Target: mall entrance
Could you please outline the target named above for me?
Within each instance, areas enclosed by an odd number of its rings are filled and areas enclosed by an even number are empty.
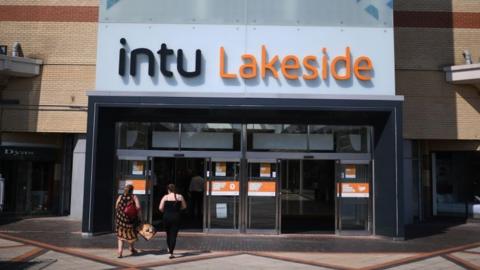
[[[147,157],[144,161],[134,157],[120,162],[122,168],[120,178],[127,180],[121,182],[118,190],[120,194],[125,183],[133,184],[142,205],[143,219],[153,224],[159,229],[163,228],[162,215],[158,208],[161,199],[166,193],[166,186],[171,183],[176,185],[178,193],[183,195],[188,207],[182,214],[182,229],[187,231],[217,233],[253,233],[268,234],[293,233],[362,234],[367,235],[371,233],[372,226],[370,161],[366,160],[288,159],[253,158],[254,154],[247,159],[241,159],[237,152],[231,152],[228,156],[204,158],[200,155],[214,155],[219,153],[199,152],[187,152],[181,153],[144,151],[145,154],[162,154],[166,156]],[[121,150],[122,158],[127,159],[126,152]]]
[[[284,160],[282,163],[282,171],[281,181],[282,183],[281,193],[282,212],[281,210],[282,228],[282,233],[335,233],[335,161],[331,160]]]

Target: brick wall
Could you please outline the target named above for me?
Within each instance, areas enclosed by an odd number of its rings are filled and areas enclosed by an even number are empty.
[[[98,6],[98,0],[41,0],[2,0],[0,4],[0,43],[9,46],[9,52],[14,42],[20,42],[26,57],[37,58],[43,60],[41,75],[34,78],[10,78],[6,88],[1,91],[2,99],[16,99],[21,103],[17,106],[9,106],[0,111],[1,131],[28,132],[86,133],[87,100],[86,91],[94,89],[95,82],[96,45]]]
[[[463,64],[464,60],[462,53],[464,49],[470,49],[474,62],[479,62],[480,51],[480,2],[465,0],[425,0],[421,1],[397,0],[395,4],[395,26],[396,80],[397,95],[405,95],[404,126],[404,137],[411,139],[475,140],[480,138],[480,96],[478,90],[471,86],[465,85],[453,85],[446,83],[443,68],[447,66]]]

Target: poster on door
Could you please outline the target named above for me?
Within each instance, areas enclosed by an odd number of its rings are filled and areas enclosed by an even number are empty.
[[[348,179],[355,179],[356,177],[356,166],[354,165],[346,165],[345,168],[345,178]]]
[[[215,168],[215,176],[221,177],[225,177],[226,175],[227,165],[226,167],[226,162],[217,162]]]
[[[211,195],[214,196],[238,196],[239,194],[239,181],[213,181],[209,183],[211,186]],[[207,186],[207,191],[208,189],[207,195],[209,195],[210,189],[208,185]]]
[[[249,181],[248,186],[248,196],[270,197],[275,197],[276,195],[276,182],[268,181]]]
[[[340,196],[346,198],[368,198],[369,196],[369,183],[342,183],[338,185],[337,186],[337,196]]]
[[[124,189],[126,185],[132,185],[133,187],[133,194],[140,195],[145,195],[146,193],[146,180],[144,179],[131,179],[127,180],[123,180],[119,181],[119,187],[118,192],[119,194],[123,194],[124,193]]]
[[[269,163],[261,163],[260,170],[260,177],[271,177],[271,164]]]
[[[134,161],[132,164],[132,175],[143,175],[144,173],[144,163],[141,161]]]

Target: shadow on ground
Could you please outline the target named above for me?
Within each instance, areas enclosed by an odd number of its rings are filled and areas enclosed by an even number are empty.
[[[411,240],[419,238],[423,238],[447,233],[450,229],[466,223],[466,218],[450,218],[443,217],[439,218],[433,218],[423,223],[407,225],[405,229],[405,240]]]

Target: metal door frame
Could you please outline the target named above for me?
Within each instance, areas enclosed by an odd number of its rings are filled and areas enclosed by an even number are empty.
[[[244,217],[245,223],[244,232],[248,234],[248,233],[273,234],[281,234],[281,188],[280,190],[281,182],[281,160],[274,157],[276,155],[271,155],[271,158],[259,157],[255,157],[251,155],[253,157],[246,159],[245,173],[243,173],[244,179],[246,183],[246,190],[244,190],[243,194],[241,193],[242,198],[244,212],[242,214]],[[249,176],[248,165],[251,163],[265,163],[276,164],[276,175],[275,180],[276,184],[275,209],[275,227],[273,230],[265,229],[248,229],[247,221],[249,220],[249,216],[250,214],[248,210],[248,190]]]
[[[211,193],[212,185],[208,184],[209,191],[205,190],[204,195],[204,226],[203,231],[206,233],[232,233],[236,234],[241,232],[241,176],[241,158],[237,156],[237,158],[229,156],[217,156],[215,157],[209,157],[205,158],[205,184],[213,180],[213,162],[235,162],[239,164],[238,178],[240,189],[238,197],[239,203],[238,201],[239,211],[237,212],[234,206],[234,211],[233,218],[234,216],[233,225],[238,224],[237,229],[233,228],[229,229],[217,228],[211,228],[211,195],[206,196]]]
[[[374,203],[374,188],[373,165],[373,160],[354,160],[342,159],[340,160],[335,160],[335,188],[334,192],[335,200],[335,235],[372,235],[375,230],[374,222],[375,218]],[[342,230],[341,227],[341,193],[339,197],[338,188],[340,181],[340,174],[341,166],[346,164],[351,165],[368,165],[368,176],[370,188],[369,193],[368,209],[367,218],[367,228],[364,230]]]

